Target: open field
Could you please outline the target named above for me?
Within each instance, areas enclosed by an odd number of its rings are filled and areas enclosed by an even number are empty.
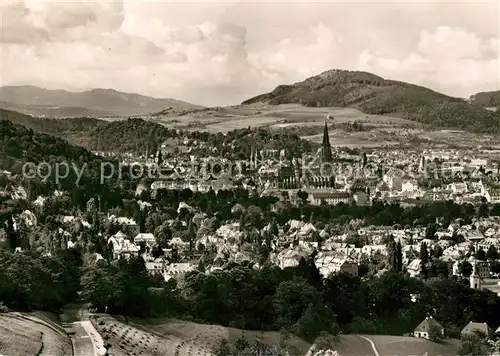
[[[242,330],[233,328],[227,328],[229,335],[229,343],[234,344],[242,335],[248,342],[252,342],[257,340],[266,344],[271,345],[279,345],[281,340],[280,332],[274,331],[263,332]],[[287,341],[288,347],[292,350],[297,351],[301,355],[305,355],[311,346],[309,343],[297,337],[291,337],[289,341]]]
[[[134,321],[143,328],[162,335],[172,335],[184,340],[187,340],[185,344],[199,347],[202,344],[206,344],[210,350],[219,343],[219,341],[224,339],[233,345],[242,335],[248,342],[259,341],[271,345],[279,345],[280,341],[280,332],[265,332],[244,330],[228,327],[224,327],[216,325],[210,325],[200,324],[173,319],[150,319],[144,320],[140,320]],[[305,354],[311,345],[300,338],[292,337],[289,342],[291,348],[298,351],[301,356]]]
[[[110,316],[104,315],[99,315],[91,319],[92,323],[105,342],[111,345],[110,353],[116,356],[159,355],[173,355],[175,352],[175,347],[182,341],[175,337],[164,337],[147,332],[126,324]]]
[[[70,340],[61,325],[55,322],[57,316],[46,313],[24,313],[10,312],[8,313],[0,314],[0,354],[7,355],[36,355],[41,351],[40,355],[55,356],[65,356],[72,355],[72,348]]]
[[[232,345],[242,336],[249,342],[256,340],[273,345],[280,345],[280,332],[271,332],[249,331],[215,325],[207,325],[167,318],[145,319],[132,319],[126,320],[121,317],[114,318],[108,315],[99,315],[92,321],[105,340],[112,345],[112,354],[117,356],[158,355],[193,356],[213,356],[212,349],[222,340],[226,340]],[[379,355],[407,355],[450,356],[455,355],[459,344],[459,340],[449,339],[436,343],[423,339],[411,337],[376,335],[342,335],[334,348],[343,356],[367,356],[376,355],[370,342],[371,339]],[[292,337],[288,342],[290,350],[300,355],[305,355],[309,349],[311,345],[297,337]]]
[[[459,340],[451,339],[446,339],[438,343],[433,342],[425,339],[412,337],[378,335],[366,335],[366,337],[373,341],[380,355],[405,355],[450,356],[456,356],[459,345]]]
[[[234,344],[238,338],[242,336],[249,341],[257,340],[269,344],[278,345],[280,341],[280,332],[270,332],[248,331],[214,325],[206,325],[172,319],[130,319],[127,324],[121,317],[114,318],[106,315],[99,315],[92,322],[105,341],[112,345],[110,351],[116,356],[159,355],[192,356],[212,356],[214,348],[223,340],[227,340],[230,344]],[[294,337],[289,342],[291,348],[298,351],[300,355],[304,355],[311,345],[301,339]]]
[[[419,123],[393,116],[365,114],[356,109],[350,108],[326,107],[306,107],[296,104],[269,105],[258,103],[247,105],[242,105],[220,108],[206,109],[179,115],[147,116],[143,118],[171,128],[222,133],[237,129],[261,127],[268,127],[274,129],[289,129],[305,139],[317,142],[322,139],[322,127],[328,114],[335,118],[329,122],[339,124],[352,123],[356,121],[360,122],[368,129],[360,132],[347,132],[341,129],[335,130],[331,124],[330,139],[332,146],[347,147],[379,147],[409,144],[416,145],[420,142],[424,145],[446,146],[450,144],[465,147],[475,147],[479,145],[495,147],[500,147],[500,138],[491,136],[474,134],[462,131],[438,130],[427,130]]]
[[[387,116],[362,114],[359,110],[348,108],[316,108],[306,107],[295,104],[287,104],[274,106],[258,104],[252,105],[242,105],[214,110],[206,110],[184,115],[156,117],[152,120],[168,127],[185,128],[198,126],[198,130],[213,132],[225,132],[240,128],[266,126],[279,128],[284,125],[291,126],[296,125],[301,126],[306,124],[311,126],[322,125],[327,115],[331,115],[335,118],[332,122],[342,123],[358,121],[371,125],[388,127],[406,125],[413,127],[420,126],[415,122],[394,117]]]
[[[341,335],[339,342],[335,345],[334,350],[338,351],[339,354],[343,356],[377,356],[374,352],[372,347],[369,342],[358,335]],[[387,355],[380,353],[380,356],[387,356]]]

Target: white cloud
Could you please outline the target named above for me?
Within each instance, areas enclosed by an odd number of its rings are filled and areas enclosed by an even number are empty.
[[[441,88],[454,95],[468,95],[480,90],[497,89],[498,77],[498,28],[494,5],[483,4],[413,3],[313,3],[219,3],[142,2],[134,1],[76,2],[28,0],[23,3],[2,2],[2,84],[33,84],[53,88],[74,88],[107,87],[161,97],[173,97],[206,105],[233,104],[282,84],[295,82],[332,68],[370,70],[382,76]]]
[[[404,57],[399,59],[378,55],[373,51],[367,49],[361,53],[358,59],[358,64],[361,69],[368,71],[374,71],[385,77],[408,81],[416,84],[427,85],[432,82],[433,89],[445,91],[445,93],[456,96],[467,97],[476,92],[486,90],[498,90],[500,75],[498,68],[498,50],[494,44],[499,42],[496,38],[482,39],[475,34],[458,28],[454,29],[440,26],[433,31],[422,31],[420,37],[416,51],[408,54]]]

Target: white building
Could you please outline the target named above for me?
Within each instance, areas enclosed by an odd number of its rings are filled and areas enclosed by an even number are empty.
[[[417,258],[418,259],[414,259],[407,267],[407,270],[410,276],[411,277],[415,278],[419,276],[421,271],[421,260]]]

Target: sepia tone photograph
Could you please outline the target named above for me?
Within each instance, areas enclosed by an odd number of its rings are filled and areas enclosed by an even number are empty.
[[[0,0],[0,356],[500,356],[500,1],[367,1],[324,1]]]

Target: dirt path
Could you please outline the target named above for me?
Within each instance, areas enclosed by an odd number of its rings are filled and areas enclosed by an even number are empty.
[[[374,343],[370,338],[363,336],[358,336],[365,340],[369,342],[371,347],[372,347],[373,352],[376,356],[380,356],[376,347]]]
[[[70,336],[73,346],[74,356],[90,356],[92,355],[97,356],[94,349],[94,346],[89,335],[83,327],[79,321],[74,323],[65,325],[66,330]]]
[[[368,356],[379,356],[377,349],[372,346],[371,340],[370,340],[359,335],[355,335],[341,335],[339,342],[335,345],[334,350],[338,351],[339,354],[343,356],[357,356],[361,355]]]
[[[99,356],[104,355],[105,351],[104,347],[104,343],[101,337],[89,320],[90,313],[84,304],[75,311],[75,309],[65,312],[66,320],[70,322],[63,324],[63,326],[70,337],[73,345],[73,350],[74,356]]]

